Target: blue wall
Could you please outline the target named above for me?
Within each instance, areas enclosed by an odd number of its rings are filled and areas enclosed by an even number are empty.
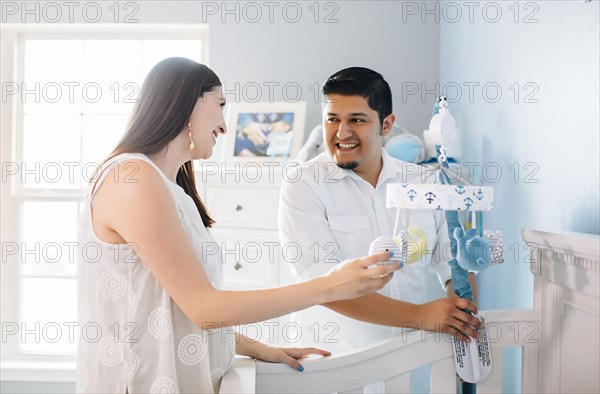
[[[462,87],[462,96],[450,107],[466,142],[463,161],[479,162],[475,180],[495,186],[495,211],[487,216],[486,228],[501,229],[505,236],[505,264],[481,273],[477,280],[482,290],[479,306],[484,309],[532,307],[532,279],[520,233],[522,228],[534,228],[553,231],[574,231],[599,234],[599,47],[599,2],[585,3],[581,1],[520,2],[518,18],[513,2],[498,2],[502,15],[496,23],[490,22],[496,18],[493,7],[488,7],[487,22],[482,13],[484,3],[474,10],[472,24],[464,11],[461,20],[454,22],[457,16],[451,8],[446,8],[446,19],[441,8],[440,43],[440,81],[450,99],[457,96],[454,83]],[[470,99],[468,87],[469,82],[478,83]],[[497,86],[501,88],[501,96],[495,103]],[[496,177],[496,168],[502,169],[502,176]],[[481,173],[484,166],[490,171],[486,174]],[[518,162],[519,172],[512,166]]]
[[[462,97],[451,108],[465,141],[463,161],[480,162],[475,172],[480,181],[495,186],[496,199],[494,213],[488,215],[487,227],[501,229],[505,232],[506,263],[480,275],[481,284],[486,288],[481,300],[482,307],[491,308],[527,307],[531,305],[531,279],[524,255],[524,246],[520,242],[518,258],[510,248],[519,241],[521,228],[528,227],[550,230],[599,233],[599,47],[599,2],[585,3],[578,1],[545,1],[536,3],[538,8],[521,9],[520,20],[532,12],[538,23],[514,23],[514,12],[508,8],[512,3],[501,2],[503,16],[498,23],[488,23],[475,11],[473,24],[466,19],[457,23],[442,19],[440,31],[440,71],[441,87],[446,86],[449,99],[456,95],[455,83],[462,86]],[[475,82],[471,104],[466,83]],[[502,95],[495,103],[496,90],[493,86],[500,87]],[[503,173],[496,177],[498,167]],[[514,162],[520,169],[517,174]]]

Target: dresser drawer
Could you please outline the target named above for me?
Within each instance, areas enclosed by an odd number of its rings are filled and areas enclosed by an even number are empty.
[[[206,191],[206,201],[209,211],[219,226],[225,226],[270,229],[277,229],[278,197],[278,189],[261,189],[239,188],[209,187]]]
[[[223,269],[224,288],[233,290],[252,289],[258,289],[277,286],[278,282],[278,267],[282,250],[278,246],[277,233],[273,231],[256,230],[249,234],[229,228],[221,229],[217,224],[212,231],[221,249]]]

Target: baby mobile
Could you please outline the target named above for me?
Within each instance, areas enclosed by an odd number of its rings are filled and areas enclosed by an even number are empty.
[[[387,188],[386,207],[397,209],[394,237],[379,237],[372,242],[370,252],[375,253],[386,250],[394,252],[391,261],[399,261],[402,266],[420,261],[423,254],[427,253],[428,242],[425,233],[419,228],[409,226],[408,215],[406,221],[399,227],[401,210],[444,210],[450,241],[451,258],[448,262],[451,268],[453,288],[458,297],[465,298],[473,301],[473,294],[468,279],[469,271],[479,271],[503,262],[503,246],[502,233],[498,231],[483,230],[483,211],[491,211],[493,207],[493,187],[471,185],[464,177],[457,176],[455,183],[448,174],[450,158],[460,155],[460,140],[455,121],[448,109],[448,104],[444,96],[440,96],[436,101],[428,130],[424,132],[425,141],[435,146],[435,156],[436,178],[441,182],[432,184],[412,183],[403,183],[389,184]],[[475,384],[485,380],[491,372],[492,364],[484,312],[475,315],[483,324],[479,332],[481,338],[467,344],[453,337],[453,347],[456,372],[463,381],[462,393],[475,392]],[[464,227],[460,222],[459,212],[467,219]]]

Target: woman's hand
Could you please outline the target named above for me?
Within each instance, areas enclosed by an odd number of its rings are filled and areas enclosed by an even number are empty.
[[[374,292],[384,287],[387,282],[393,277],[393,272],[400,268],[400,263],[388,263],[377,266],[376,263],[382,263],[390,259],[390,252],[383,252],[363,258],[344,261],[326,274],[322,278],[324,282],[326,299],[323,303],[354,298]]]
[[[288,365],[292,368],[301,372],[305,369],[298,360],[313,354],[324,356],[329,356],[331,353],[327,351],[315,348],[294,348],[272,347],[264,345],[260,347],[255,358],[264,361],[268,362],[283,363]]]
[[[327,351],[315,348],[294,348],[272,347],[266,344],[249,338],[236,331],[236,354],[250,357],[267,362],[284,363],[288,365],[292,368],[302,372],[304,369],[298,360],[313,354],[324,356],[332,354]]]

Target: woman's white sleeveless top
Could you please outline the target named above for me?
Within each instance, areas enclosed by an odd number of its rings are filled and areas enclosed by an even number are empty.
[[[77,392],[90,393],[126,393],[126,387],[129,393],[209,393],[218,392],[222,375],[228,370],[235,354],[235,337],[231,329],[202,330],[189,320],[136,254],[134,245],[111,244],[100,240],[92,229],[91,210],[94,194],[110,171],[102,171],[124,160],[137,159],[150,162],[161,175],[172,194],[180,220],[208,277],[215,288],[221,288],[222,266],[220,250],[215,240],[205,226],[191,197],[179,186],[168,179],[164,174],[147,156],[137,153],[125,153],[117,156],[104,164],[94,192],[90,186],[80,216],[79,228],[80,254],[78,299],[79,305],[80,335],[77,358]],[[128,171],[118,175],[124,179],[135,171]],[[177,262],[170,261],[163,264],[172,264],[176,270]]]

